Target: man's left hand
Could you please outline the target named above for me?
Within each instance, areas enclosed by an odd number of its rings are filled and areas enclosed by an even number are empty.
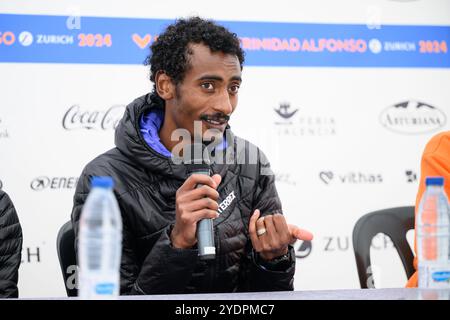
[[[250,236],[254,250],[259,253],[261,258],[267,261],[288,253],[288,245],[294,243],[298,239],[306,241],[311,241],[313,237],[312,233],[306,230],[301,229],[294,225],[287,224],[285,217],[281,214],[267,215],[260,218],[260,212],[257,208],[250,219],[249,228]]]

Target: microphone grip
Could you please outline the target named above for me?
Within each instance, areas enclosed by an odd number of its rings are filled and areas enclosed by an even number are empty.
[[[216,250],[214,242],[214,238],[213,221],[212,219],[203,219],[198,222],[197,227],[197,238],[198,244],[199,256],[201,260],[207,260],[214,259]]]
[[[201,260],[210,260],[215,259],[216,250],[214,240],[214,236],[213,219],[201,219],[197,224],[197,229],[196,233],[197,239],[198,255]],[[190,174],[201,174],[210,175],[210,171],[203,169],[198,169],[196,170],[192,170]],[[198,183],[197,188],[203,186]]]

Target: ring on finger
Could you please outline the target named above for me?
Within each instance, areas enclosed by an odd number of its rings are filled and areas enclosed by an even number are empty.
[[[256,232],[258,236],[260,236],[266,233],[267,232],[266,228],[260,228],[262,229],[258,229]]]

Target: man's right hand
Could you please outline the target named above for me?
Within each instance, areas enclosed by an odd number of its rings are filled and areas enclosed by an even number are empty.
[[[216,190],[221,181],[221,176],[217,174],[211,177],[201,174],[192,174],[176,192],[176,220],[170,236],[173,248],[191,248],[197,243],[196,233],[198,221],[204,219],[213,219],[218,217],[218,202],[219,194]],[[199,184],[203,185],[197,189],[196,187]]]

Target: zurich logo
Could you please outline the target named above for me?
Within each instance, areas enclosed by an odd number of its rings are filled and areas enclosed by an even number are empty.
[[[295,247],[295,256],[300,259],[306,258],[307,257],[311,254],[312,248],[312,242],[310,241],[304,241],[297,245]]]
[[[33,36],[30,32],[26,31],[24,31],[20,33],[18,38],[20,43],[24,46],[26,47],[31,45],[33,42]]]

